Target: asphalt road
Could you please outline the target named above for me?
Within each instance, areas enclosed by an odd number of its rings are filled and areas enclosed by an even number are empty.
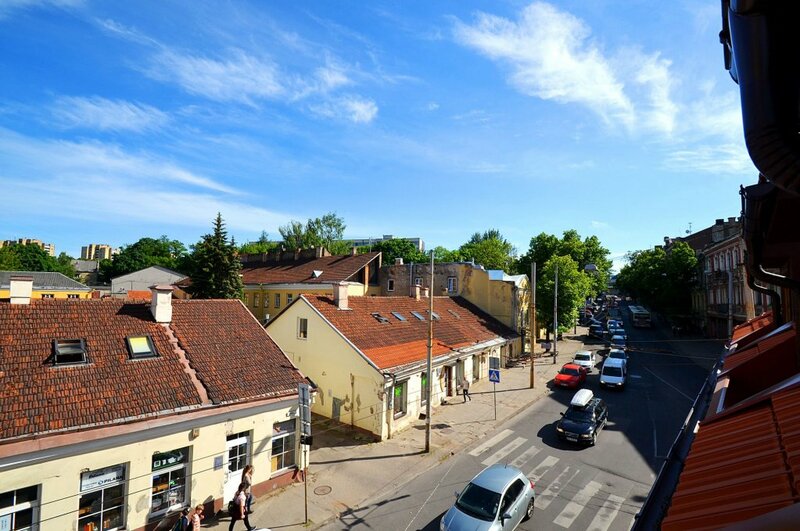
[[[371,500],[370,509],[352,521],[342,520],[323,529],[439,530],[439,519],[455,500],[454,494],[486,466],[499,462],[517,466],[536,483],[536,509],[533,518],[518,527],[523,530],[547,528],[609,530],[630,529],[635,515],[642,504],[670,447],[714,361],[719,345],[712,342],[692,342],[668,336],[663,329],[632,329],[627,327],[630,345],[637,348],[630,353],[628,386],[622,392],[599,388],[599,367],[590,375],[586,386],[605,399],[609,407],[609,423],[600,434],[596,447],[582,447],[559,441],[555,434],[555,424],[571,399],[574,391],[557,389],[503,426],[488,434],[485,439],[448,459],[382,499]]]

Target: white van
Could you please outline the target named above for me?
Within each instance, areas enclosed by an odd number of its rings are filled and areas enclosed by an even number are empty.
[[[626,385],[627,371],[625,361],[621,359],[613,358],[607,358],[603,364],[600,375],[600,382],[601,386],[605,386],[622,389]]]

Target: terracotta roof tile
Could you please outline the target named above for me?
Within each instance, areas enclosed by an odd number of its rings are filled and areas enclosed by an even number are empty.
[[[367,265],[379,256],[379,251],[355,255],[339,256],[329,256],[317,258],[300,259],[293,261],[244,262],[242,268],[243,283],[248,284],[321,283],[331,283],[343,281],[364,281],[353,277]],[[323,272],[318,277],[314,277],[314,270]]]
[[[338,310],[331,297],[305,294],[304,298],[318,310],[342,333],[380,368],[385,369],[425,359],[427,351],[429,298],[416,299],[411,297],[348,297],[348,310]],[[434,321],[434,353],[442,353],[450,349],[460,348],[500,337],[511,339],[519,336],[515,332],[461,297],[434,297],[434,311],[440,318]],[[387,318],[388,322],[381,322],[371,315],[377,313]],[[425,322],[415,318],[413,311],[425,316]],[[398,320],[391,312],[396,312],[405,317],[404,321]]]
[[[148,304],[115,299],[95,300],[34,300],[28,305],[0,304],[0,417],[0,440],[29,437],[57,430],[71,430],[91,426],[116,424],[203,406],[201,398],[172,346],[167,329],[153,320]],[[246,401],[259,397],[296,392],[296,385],[304,379],[239,301],[173,300],[173,319],[170,327],[213,403]],[[84,338],[90,363],[86,365],[54,367],[46,361],[53,351],[53,339]],[[125,337],[133,335],[150,335],[159,354],[156,359],[129,360]]]
[[[755,341],[774,330],[777,326],[774,320],[772,311],[768,311],[741,324],[734,327],[730,344],[735,345],[735,350],[741,350],[747,347]]]

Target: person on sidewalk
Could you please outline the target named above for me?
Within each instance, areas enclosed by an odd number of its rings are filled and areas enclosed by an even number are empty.
[[[194,512],[191,517],[191,522],[192,528],[191,526],[192,531],[201,531],[201,523],[204,518],[203,512],[204,510],[204,505],[200,504],[195,507]]]
[[[471,402],[471,397],[469,393],[470,382],[466,376],[462,376],[462,387],[464,402],[465,402],[469,399]]]
[[[246,490],[245,492],[247,500],[246,505],[246,510],[248,514],[252,514],[252,504],[254,500],[254,497],[252,493],[252,479],[254,468],[252,465],[246,465],[243,470],[242,475],[241,482],[246,484]]]
[[[190,508],[187,507],[182,510],[181,515],[174,525],[171,531],[190,531],[189,524],[190,526]]]
[[[246,507],[247,498],[245,493],[247,488],[246,483],[242,482],[239,486],[234,497],[236,509],[231,514],[231,521],[229,527],[229,531],[233,531],[235,524],[238,520],[243,520],[246,527],[247,531],[251,531],[255,529],[255,527],[251,526],[249,521],[248,514]]]

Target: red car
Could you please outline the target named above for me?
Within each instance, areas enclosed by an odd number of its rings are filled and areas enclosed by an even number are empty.
[[[586,381],[587,372],[585,368],[572,363],[566,363],[555,377],[554,382],[556,386],[571,388],[577,388]]]

